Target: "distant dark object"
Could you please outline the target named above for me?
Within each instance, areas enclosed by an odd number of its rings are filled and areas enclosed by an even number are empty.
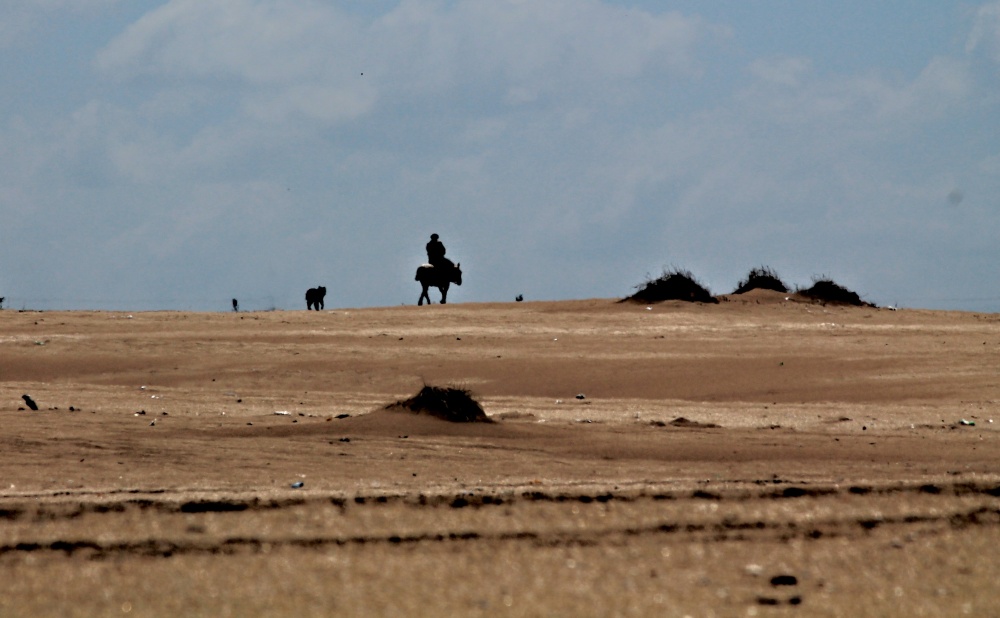
[[[425,385],[418,394],[413,397],[386,406],[385,410],[397,410],[404,409],[412,412],[426,414],[451,422],[469,422],[490,423],[495,422],[488,417],[478,402],[473,399],[466,389],[437,387]]]
[[[307,304],[307,310],[314,309],[318,311],[324,308],[324,300],[326,292],[326,288],[321,286],[307,290],[305,297]]]
[[[823,304],[841,304],[866,307],[875,307],[875,305],[861,300],[857,293],[851,291],[837,284],[829,279],[823,278],[814,281],[813,285],[807,289],[800,289],[796,292],[802,296]]]
[[[684,417],[678,417],[668,423],[669,425],[681,428],[719,428],[720,426],[714,423],[704,423],[696,421],[693,421]]]
[[[232,299],[232,305],[234,313],[239,311],[238,303],[238,300],[235,298]]]
[[[22,395],[22,398],[25,402],[28,407],[32,410],[37,411],[38,407],[36,403],[29,395],[25,394],[26,395]]]
[[[437,287],[441,293],[441,304],[446,304],[447,293],[451,283],[462,285],[462,274],[460,263],[452,266],[450,260],[445,259],[440,265],[425,264],[418,267],[414,279],[422,284],[422,292],[418,300],[418,306],[422,305],[425,299],[431,305],[431,300],[428,293],[429,287]]]
[[[3,303],[5,299],[4,297],[0,297],[0,309],[2,309]]]
[[[523,295],[520,294],[515,297],[515,301],[518,302],[522,302],[523,300]]]
[[[647,280],[644,284],[637,286],[637,292],[622,300],[646,303],[653,303],[670,300],[677,300],[715,304],[719,302],[710,292],[695,280],[690,272],[676,269],[671,271],[665,271],[659,278]]]
[[[798,584],[798,580],[796,576],[792,575],[782,574],[784,575],[778,575],[771,578],[770,583],[773,586],[794,586]]]
[[[762,266],[751,270],[746,279],[740,282],[733,294],[742,294],[755,289],[771,290],[785,293],[789,291],[787,287],[773,270],[766,266]]]

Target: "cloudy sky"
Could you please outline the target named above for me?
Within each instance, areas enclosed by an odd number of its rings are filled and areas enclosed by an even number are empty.
[[[452,290],[453,302],[623,297],[667,267],[686,269],[714,293],[730,293],[753,266],[768,265],[790,285],[810,285],[814,277],[827,276],[878,304],[1000,312],[1000,2],[933,0],[676,0],[6,0],[0,4],[0,289],[7,309],[226,310],[235,296],[245,309],[304,309],[304,289],[325,284],[328,308],[415,304],[420,288],[412,279],[430,233],[437,232],[465,273],[464,286]]]

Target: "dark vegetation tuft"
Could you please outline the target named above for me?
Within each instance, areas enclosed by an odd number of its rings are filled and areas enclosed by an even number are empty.
[[[425,385],[414,397],[385,406],[386,410],[395,410],[404,409],[416,413],[427,414],[451,422],[473,422],[490,423],[495,422],[488,417],[479,403],[475,401],[467,390],[458,388],[446,387],[438,387]]]
[[[638,286],[635,293],[624,300],[646,303],[653,303],[670,300],[676,300],[705,303],[719,303],[706,288],[696,281],[690,272],[678,269],[666,271],[657,279],[650,279]]]
[[[813,285],[807,289],[799,289],[795,291],[800,295],[821,303],[840,304],[869,307],[873,307],[876,305],[862,301],[858,294],[843,287],[828,278],[819,278],[814,280]]]
[[[742,294],[757,289],[771,290],[781,292],[788,292],[789,290],[774,270],[766,266],[763,266],[752,269],[745,280],[741,281],[733,294]]]

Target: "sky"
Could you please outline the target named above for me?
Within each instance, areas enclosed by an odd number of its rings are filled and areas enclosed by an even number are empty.
[[[413,277],[431,233],[438,233],[464,274],[463,285],[450,290],[449,302],[622,298],[668,269],[685,269],[714,294],[731,293],[753,267],[768,266],[793,288],[827,277],[881,306],[1000,312],[1000,1],[900,0],[465,0],[4,0],[0,5],[0,290],[6,309],[231,310],[232,297],[246,310],[305,309],[304,290],[324,285],[327,309],[415,304],[421,290]]]

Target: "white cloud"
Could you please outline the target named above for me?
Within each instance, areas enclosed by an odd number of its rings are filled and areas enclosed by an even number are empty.
[[[964,60],[946,57],[931,58],[919,75],[908,81],[895,77],[891,79],[875,72],[863,75],[822,75],[812,70],[807,60],[797,58],[774,61],[755,61],[750,66],[750,73],[758,80],[739,95],[745,111],[763,121],[786,127],[826,127],[837,132],[858,133],[876,137],[926,123],[949,113],[956,113],[969,104],[974,88],[969,66]]]
[[[133,23],[99,53],[94,66],[117,85],[110,94],[134,91],[145,98],[129,118],[127,99],[120,102],[128,129],[119,132],[109,154],[120,172],[134,180],[195,173],[207,178],[260,146],[255,140],[277,140],[279,149],[327,127],[386,124],[408,132],[411,143],[420,131],[436,131],[432,142],[419,146],[424,156],[450,142],[485,145],[519,139],[503,130],[517,120],[504,116],[525,105],[538,105],[559,119],[527,137],[528,143],[584,130],[589,123],[603,121],[594,106],[610,107],[611,114],[627,114],[629,100],[640,100],[669,75],[689,78],[699,70],[695,49],[707,40],[727,36],[727,30],[673,13],[659,15],[609,6],[595,0],[551,0],[544,2],[446,2],[405,0],[387,14],[367,21],[315,0],[289,3],[272,0],[170,0]],[[465,158],[440,151],[438,163]],[[452,118],[434,117],[436,108],[446,109]]]
[[[222,0],[211,2],[196,0],[172,0],[145,15],[109,44],[97,57],[97,66],[107,72],[123,73],[125,77],[137,74],[151,74],[184,79],[240,79],[252,84],[268,85],[322,77],[348,71],[336,68],[343,65],[351,49],[358,46],[357,27],[347,15],[328,5],[309,0],[288,3],[275,0]]]
[[[811,71],[813,63],[807,58],[785,57],[773,59],[760,59],[753,61],[750,65],[750,72],[758,78],[768,82],[786,86],[799,86],[803,76]]]
[[[0,49],[28,41],[38,30],[46,25],[46,21],[56,14],[78,17],[97,13],[123,1],[124,0],[6,0],[0,3]]]
[[[545,2],[461,2],[450,4],[421,0],[405,0],[386,16],[366,23],[329,5],[307,0],[290,4],[273,0],[229,0],[217,2],[173,0],[141,18],[98,55],[97,66],[103,73],[125,79],[147,73],[175,80],[233,82],[246,88],[247,109],[256,118],[282,118],[297,112],[327,122],[355,118],[371,109],[380,97],[395,105],[396,99],[449,96],[470,88],[483,88],[486,96],[500,88],[496,101],[515,105],[533,102],[544,96],[605,96],[644,71],[670,71],[689,73],[697,69],[693,51],[705,37],[721,35],[702,22],[675,14],[656,15],[610,7],[594,0],[552,0]]]
[[[966,49],[968,53],[982,52],[996,62],[1000,63],[1000,2],[994,1],[981,6],[976,13],[972,29],[966,44]]]

